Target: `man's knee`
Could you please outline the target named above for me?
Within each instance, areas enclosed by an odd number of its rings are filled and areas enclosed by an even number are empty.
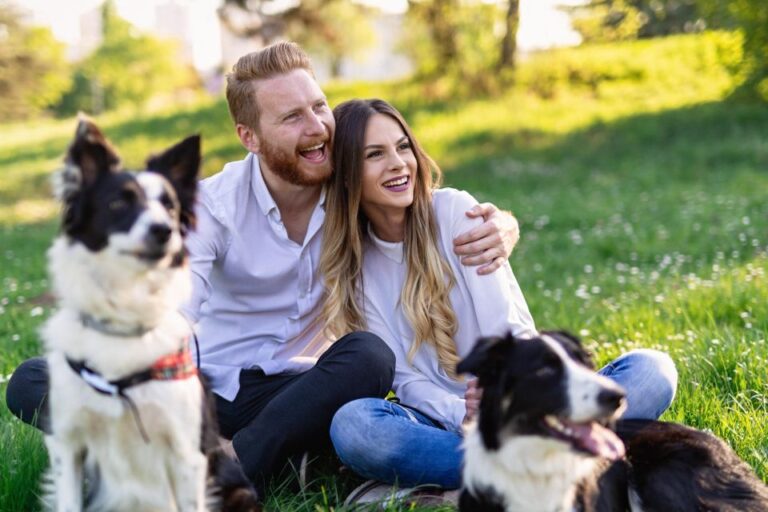
[[[391,387],[394,379],[395,363],[395,357],[392,351],[381,338],[369,332],[357,331],[346,335],[337,341],[332,348],[336,360],[345,362],[367,380],[380,382],[382,387],[388,391]]]
[[[6,402],[9,410],[23,421],[44,428],[47,420],[46,400],[48,389],[48,370],[46,358],[38,357],[23,362],[14,372],[8,382],[6,393]]]

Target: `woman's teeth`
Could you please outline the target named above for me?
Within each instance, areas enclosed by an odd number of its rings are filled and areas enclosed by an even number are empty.
[[[408,182],[408,176],[403,176],[403,177],[388,181],[383,184],[383,186],[388,188],[392,188],[404,185]]]

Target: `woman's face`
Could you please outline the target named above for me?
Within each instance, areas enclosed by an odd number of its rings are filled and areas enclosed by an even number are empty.
[[[361,206],[369,216],[371,210],[395,210],[408,208],[413,202],[415,181],[417,177],[417,161],[409,140],[397,121],[387,115],[375,114],[368,120],[364,141]]]

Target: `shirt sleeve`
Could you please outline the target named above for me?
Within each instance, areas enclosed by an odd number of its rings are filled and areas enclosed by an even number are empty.
[[[211,292],[210,274],[214,262],[226,252],[227,228],[213,214],[202,193],[196,205],[196,228],[190,231],[185,242],[188,251],[192,281],[192,294],[190,300],[180,310],[190,323],[195,324],[199,320],[201,306],[206,302]]]
[[[467,287],[482,336],[501,336],[511,331],[513,335],[529,337],[536,335],[534,322],[520,287],[508,261],[493,273],[486,275],[477,275],[477,267],[463,265],[457,255],[452,250],[450,256],[454,261],[453,269],[457,269],[456,280],[462,280]],[[481,223],[481,219],[470,219],[465,213],[478,203],[469,193],[451,190],[448,207],[440,210],[438,224],[444,226],[446,222],[450,223],[449,242],[459,235],[468,231]],[[445,233],[444,227],[440,231]]]
[[[465,399],[458,396],[434,383],[426,376],[413,367],[408,361],[408,353],[404,346],[398,342],[400,338],[390,329],[389,324],[376,306],[368,301],[366,305],[366,315],[369,331],[380,336],[393,351],[396,359],[395,377],[393,387],[396,394],[404,404],[414,408],[438,421],[446,428],[455,432],[461,432],[461,425],[466,412]]]

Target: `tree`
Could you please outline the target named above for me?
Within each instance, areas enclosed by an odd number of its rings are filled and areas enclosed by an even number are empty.
[[[96,113],[125,105],[140,106],[156,95],[166,94],[184,88],[196,86],[198,82],[197,76],[189,64],[180,60],[176,42],[162,40],[140,32],[127,21],[118,16],[113,0],[108,0],[101,6],[102,40],[98,47],[77,65],[72,76],[72,86],[59,103],[56,110],[59,114],[66,115],[82,110]]]
[[[519,8],[519,0],[508,0],[507,4],[507,8],[504,25],[504,34],[500,44],[501,48],[498,69],[509,68],[514,68],[515,64],[515,59],[517,47],[516,38],[519,26],[520,17]]]
[[[729,0],[725,2],[717,0],[698,0],[698,4],[710,24],[721,26],[734,26],[743,34],[743,52],[745,57],[739,72],[745,77],[743,83],[737,92],[741,96],[756,97],[768,102],[768,3],[764,0]]]
[[[302,0],[288,4],[281,0],[224,0],[224,4],[218,11],[220,18],[229,31],[240,37],[259,40],[261,44],[266,45],[285,37],[297,42],[314,54],[328,58],[331,65],[331,74],[335,77],[340,75],[342,58],[349,56],[358,56],[373,44],[373,31],[368,20],[369,9],[362,5],[346,0]]]
[[[563,8],[571,13],[574,27],[582,36],[585,42],[594,42],[641,38],[649,38],[674,34],[702,31],[705,27],[697,0],[589,0],[583,4]]]
[[[25,25],[22,15],[8,3],[0,2],[0,119],[5,120],[26,118],[38,114],[57,102],[70,85],[69,68],[65,58],[65,47],[53,37],[52,33],[46,28]]]

